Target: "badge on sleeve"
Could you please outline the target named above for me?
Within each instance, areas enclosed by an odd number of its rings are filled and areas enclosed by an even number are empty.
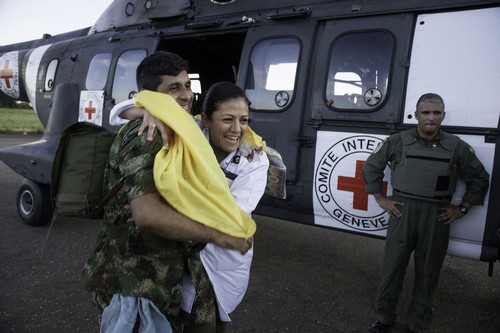
[[[380,142],[379,143],[375,149],[373,150],[372,154],[376,154],[382,147],[385,143],[386,141],[384,140]]]
[[[468,149],[472,155],[475,155],[475,151],[472,146],[468,144],[467,147],[468,145]]]

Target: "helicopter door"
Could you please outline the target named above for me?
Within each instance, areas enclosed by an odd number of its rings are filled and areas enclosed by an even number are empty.
[[[253,27],[249,30],[244,44],[237,83],[245,92],[251,103],[251,127],[266,140],[267,144],[280,152],[287,167],[287,181],[297,182],[299,176],[300,142],[304,104],[304,92],[306,88],[306,82],[307,70],[310,59],[310,51],[313,45],[314,22],[301,22],[292,24],[286,22],[282,24]]]

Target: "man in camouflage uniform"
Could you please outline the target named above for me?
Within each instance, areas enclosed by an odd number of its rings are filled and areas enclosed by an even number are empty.
[[[162,146],[161,136],[156,135],[152,142],[147,141],[146,135],[138,135],[143,119],[138,119],[127,124],[121,129],[112,145],[105,175],[105,194],[118,184],[123,185],[104,210],[104,223],[98,234],[95,248],[84,268],[83,277],[85,288],[90,291],[97,305],[104,311],[114,299],[114,295],[130,296],[151,301],[166,318],[174,332],[181,332],[180,307],[182,296],[182,277],[184,271],[203,269],[197,254],[207,242],[213,242],[223,247],[240,250],[244,254],[251,246],[251,242],[226,235],[195,222],[180,214],[166,203],[157,192],[153,177],[153,168],[155,156]],[[157,52],[144,59],[137,68],[137,79],[139,88],[166,93],[174,97],[181,106],[190,112],[193,99],[185,60],[174,54],[166,52]],[[205,301],[204,307],[209,310],[207,316],[215,329],[215,304],[211,286],[204,271],[197,271],[195,275],[207,280],[199,284],[208,289],[200,291],[213,296]],[[136,331],[140,325],[140,319],[134,318]],[[123,207],[130,204],[130,210]],[[103,316],[103,322],[109,320]]]
[[[439,129],[445,116],[443,99],[438,95],[430,93],[419,97],[415,114],[418,123],[417,128],[392,135],[375,150],[366,161],[363,172],[367,192],[373,194],[379,206],[389,213],[391,217],[388,225],[382,276],[376,299],[377,320],[370,328],[370,332],[386,332],[396,321],[396,309],[410,255],[414,251],[415,281],[412,300],[408,310],[408,327],[411,332],[420,332],[426,329],[431,320],[432,310],[432,299],[448,247],[450,223],[463,217],[472,205],[482,205],[489,186],[489,176],[471,147],[459,138]],[[459,206],[450,204],[459,175],[466,182],[466,191]],[[386,197],[382,192],[384,170],[388,162],[391,168],[391,182],[393,189],[393,197]]]

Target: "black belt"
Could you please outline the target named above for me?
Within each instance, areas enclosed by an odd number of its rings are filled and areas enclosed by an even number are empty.
[[[447,201],[451,199],[452,198],[451,195],[435,196],[424,196],[412,193],[401,191],[397,189],[394,188],[393,191],[404,196],[409,196],[416,197],[429,200],[430,199],[440,201]]]

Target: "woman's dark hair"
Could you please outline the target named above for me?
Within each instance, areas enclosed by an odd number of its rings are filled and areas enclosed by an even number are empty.
[[[203,102],[203,111],[210,120],[212,113],[216,111],[221,104],[230,100],[242,98],[249,106],[250,103],[242,89],[235,84],[230,82],[222,81],[223,82],[218,82],[212,85],[206,93]]]
[[[158,51],[144,58],[137,68],[136,75],[136,79],[139,90],[147,89],[145,90],[157,91],[158,86],[160,85],[162,81],[161,76],[167,75],[176,76],[183,71],[188,72],[189,68],[187,61],[176,54],[164,51]]]

